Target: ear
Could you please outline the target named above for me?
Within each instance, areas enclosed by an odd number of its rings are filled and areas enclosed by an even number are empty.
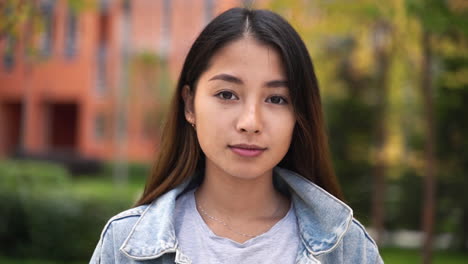
[[[184,85],[182,89],[182,97],[184,101],[184,112],[186,120],[191,124],[195,124],[194,104],[194,98],[193,94],[188,85]]]

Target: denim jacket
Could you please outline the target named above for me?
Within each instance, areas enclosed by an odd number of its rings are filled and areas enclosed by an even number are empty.
[[[375,243],[358,221],[354,219],[352,209],[342,202],[316,185],[297,174],[288,170],[277,167],[274,170],[275,179],[279,186],[286,187],[291,196],[297,218],[301,244],[297,253],[296,263],[300,264],[313,263],[347,263],[351,264],[364,263],[383,263]],[[172,263],[191,263],[190,259],[179,249],[173,223],[173,217],[176,199],[189,186],[189,180],[176,188],[166,193],[148,205],[144,205],[127,210],[111,218],[105,226],[90,262],[94,264],[107,264],[114,263],[118,264],[143,263],[165,264]]]

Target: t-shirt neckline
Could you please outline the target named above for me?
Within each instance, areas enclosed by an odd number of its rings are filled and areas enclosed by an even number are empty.
[[[189,193],[186,195],[189,195],[190,213],[201,227],[205,231],[209,238],[218,241],[218,242],[230,244],[237,247],[246,247],[255,243],[255,241],[266,239],[272,236],[280,230],[286,221],[287,218],[292,217],[293,212],[293,203],[291,202],[289,209],[285,216],[282,218],[266,231],[241,243],[225,237],[220,236],[214,233],[207,224],[202,217],[196,206],[195,195],[196,188]]]

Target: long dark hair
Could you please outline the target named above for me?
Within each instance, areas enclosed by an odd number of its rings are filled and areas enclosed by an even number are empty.
[[[211,58],[220,48],[233,41],[248,35],[259,41],[276,49],[280,55],[284,66],[296,119],[291,146],[279,166],[294,171],[320,186],[336,197],[342,199],[342,194],[332,167],[318,86],[311,59],[305,45],[298,34],[287,21],[277,14],[266,10],[252,10],[244,8],[234,8],[226,11],[209,23],[194,42],[185,60],[175,93],[170,106],[166,122],[163,129],[159,153],[142,195],[136,205],[147,204],[191,177],[195,172],[204,168],[204,155],[200,148],[195,132],[185,118],[184,113],[184,102],[181,95],[184,86],[188,85],[194,94],[199,77],[207,68]]]

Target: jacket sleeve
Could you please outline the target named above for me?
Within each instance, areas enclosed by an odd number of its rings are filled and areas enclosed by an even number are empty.
[[[111,264],[115,263],[115,252],[114,241],[113,228],[112,223],[108,223],[104,229],[102,233],[99,241],[96,247],[89,263],[92,264]]]

